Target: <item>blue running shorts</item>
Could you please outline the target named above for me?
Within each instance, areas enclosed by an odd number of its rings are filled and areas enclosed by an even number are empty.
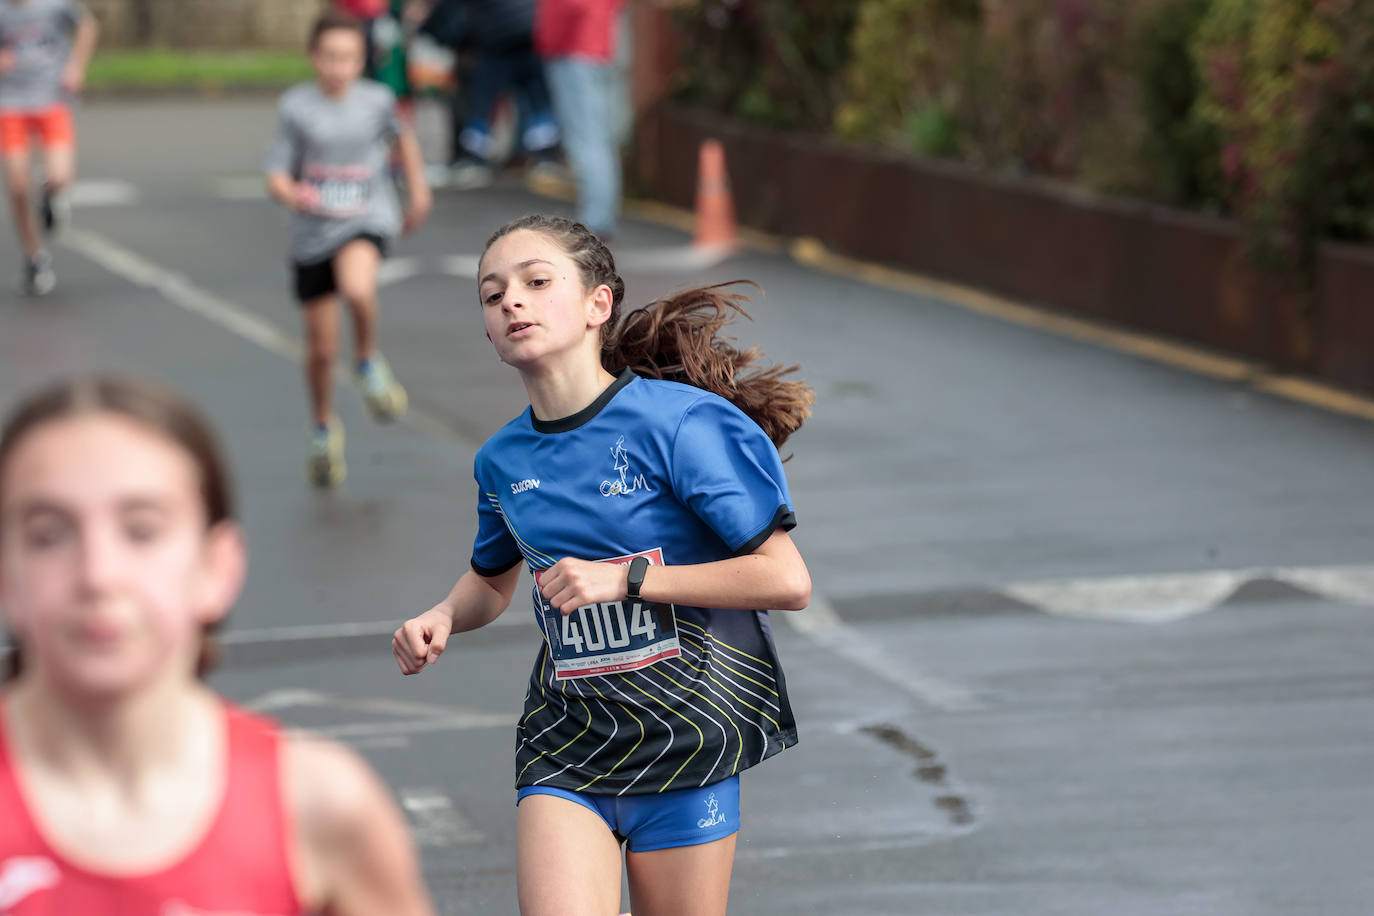
[[[544,786],[525,786],[518,789],[517,804],[529,795],[542,794],[567,799],[588,808],[600,816],[620,841],[626,843],[630,852],[642,852],[703,844],[727,837],[738,831],[740,813],[739,776],[735,775],[705,786],[653,794],[619,796],[576,791]]]

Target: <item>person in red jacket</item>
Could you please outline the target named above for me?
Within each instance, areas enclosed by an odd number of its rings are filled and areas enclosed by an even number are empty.
[[[619,146],[628,118],[619,81],[626,48],[621,18],[624,0],[540,0],[536,12],[534,46],[545,63],[545,70],[564,149],[578,185],[577,219],[604,240],[614,236],[618,222],[622,182]]]
[[[208,426],[182,398],[159,387],[115,376],[61,382],[20,401],[0,435],[0,618],[16,646],[0,696],[0,911],[9,916],[249,914],[271,916],[326,912],[340,916],[433,916],[402,815],[369,766],[343,746],[293,733],[225,701],[198,679],[210,659],[206,631],[221,621],[238,593],[245,570],[245,552],[223,461]]]

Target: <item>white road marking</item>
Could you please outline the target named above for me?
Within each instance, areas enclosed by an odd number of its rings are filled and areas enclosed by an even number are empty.
[[[348,715],[369,714],[391,718],[358,720],[311,727],[292,726],[297,731],[315,736],[347,741],[386,739],[439,732],[512,727],[519,717],[517,712],[495,713],[456,707],[449,707],[380,698],[343,697],[308,689],[285,688],[271,691],[244,704],[246,708],[281,718],[289,710],[302,708],[335,710]]]
[[[137,203],[141,196],[137,187],[127,181],[117,180],[93,180],[81,179],[72,183],[69,192],[69,198],[72,206],[80,208],[128,205]]]
[[[625,270],[650,271],[688,271],[705,269],[716,266],[734,254],[736,250],[733,246],[713,245],[684,245],[653,249],[629,249],[615,252],[615,259],[618,268]]]
[[[379,288],[391,285],[425,273],[425,265],[419,258],[411,257],[399,257],[384,260],[378,270],[377,284]]]
[[[469,819],[462,814],[447,795],[434,789],[414,788],[399,790],[398,795],[401,806],[411,818],[415,840],[422,847],[449,847],[461,844],[473,844],[483,842],[486,838]]]
[[[477,280],[480,257],[474,255],[460,255],[449,255],[440,260],[440,272],[456,277]]]
[[[282,688],[270,691],[246,703],[246,707],[262,712],[274,713],[293,708],[334,708],[352,712],[365,712],[416,717],[447,718],[457,715],[467,715],[472,711],[457,707],[381,697],[352,697],[338,696],[307,688]],[[517,714],[513,712],[505,718],[512,718]]]
[[[341,638],[374,636],[379,639],[392,635],[399,625],[400,621],[380,621],[372,622],[292,626],[231,631],[218,636],[217,642],[226,646],[301,641],[315,641]]]
[[[265,175],[246,176],[220,176],[213,179],[212,187],[214,196],[223,200],[268,200]]]
[[[392,736],[365,736],[345,741],[345,743],[356,750],[397,750],[410,748],[412,744],[408,736],[400,735]]]
[[[286,688],[271,691],[244,704],[247,708],[266,713],[273,713],[285,709],[303,706],[322,706],[333,702],[334,698],[317,690]]]
[[[79,252],[112,272],[138,285],[155,290],[170,302],[199,315],[272,352],[294,361],[300,361],[301,347],[298,341],[268,322],[232,303],[195,286],[182,276],[158,265],[90,231],[72,228],[66,231],[62,240],[65,245]]]
[[[1374,605],[1374,566],[1334,566],[1310,568],[1278,568],[1273,571],[1274,577],[1287,583],[1330,599],[1360,604]]]
[[[1091,579],[1071,579],[1009,584],[1002,589],[1009,595],[1052,614],[1093,619],[1146,623],[1170,622],[1205,611],[1224,600],[1250,577],[1243,570],[1220,570],[1168,575],[1136,575]]]
[[[1319,567],[1255,567],[1170,574],[1133,575],[1012,583],[1001,587],[1002,592],[1051,614],[1089,619],[1138,623],[1167,623],[1209,611],[1228,599],[1240,586],[1255,580],[1274,580],[1332,600],[1374,605],[1374,565]]]
[[[275,627],[227,631],[219,636],[217,641],[225,645],[241,645],[301,641],[315,641],[342,638],[375,636],[389,638],[403,621],[395,620]],[[491,627],[512,627],[524,625],[538,626],[528,615],[509,609],[486,626]]]
[[[811,605],[802,612],[778,612],[792,627],[812,640],[936,709],[948,712],[976,711],[986,705],[969,689],[946,679],[920,672],[909,661],[896,659],[886,653],[883,648],[844,623],[827,600],[813,593]]]

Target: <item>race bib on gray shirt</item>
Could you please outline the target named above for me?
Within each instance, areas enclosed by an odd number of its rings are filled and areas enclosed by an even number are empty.
[[[21,3],[14,0],[0,0],[0,48],[13,62],[10,69],[0,74],[0,109],[32,111],[47,108],[66,100],[60,86],[61,74],[71,53],[73,35],[79,23],[88,13],[79,0],[27,0]]]
[[[315,206],[311,213],[292,213],[291,258],[299,264],[310,264],[328,259],[345,243],[361,234],[394,237],[401,228],[401,212],[389,166],[391,146],[401,132],[395,96],[386,86],[361,79],[338,98],[327,97],[315,83],[297,85],[281,96],[277,134],[263,162],[267,172],[285,172],[311,187]]]

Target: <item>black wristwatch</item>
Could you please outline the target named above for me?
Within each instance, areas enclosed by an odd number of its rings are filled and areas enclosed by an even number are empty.
[[[642,600],[640,590],[643,584],[647,568],[650,564],[648,558],[643,556],[637,556],[632,559],[629,565],[627,584],[627,597],[632,600]]]

